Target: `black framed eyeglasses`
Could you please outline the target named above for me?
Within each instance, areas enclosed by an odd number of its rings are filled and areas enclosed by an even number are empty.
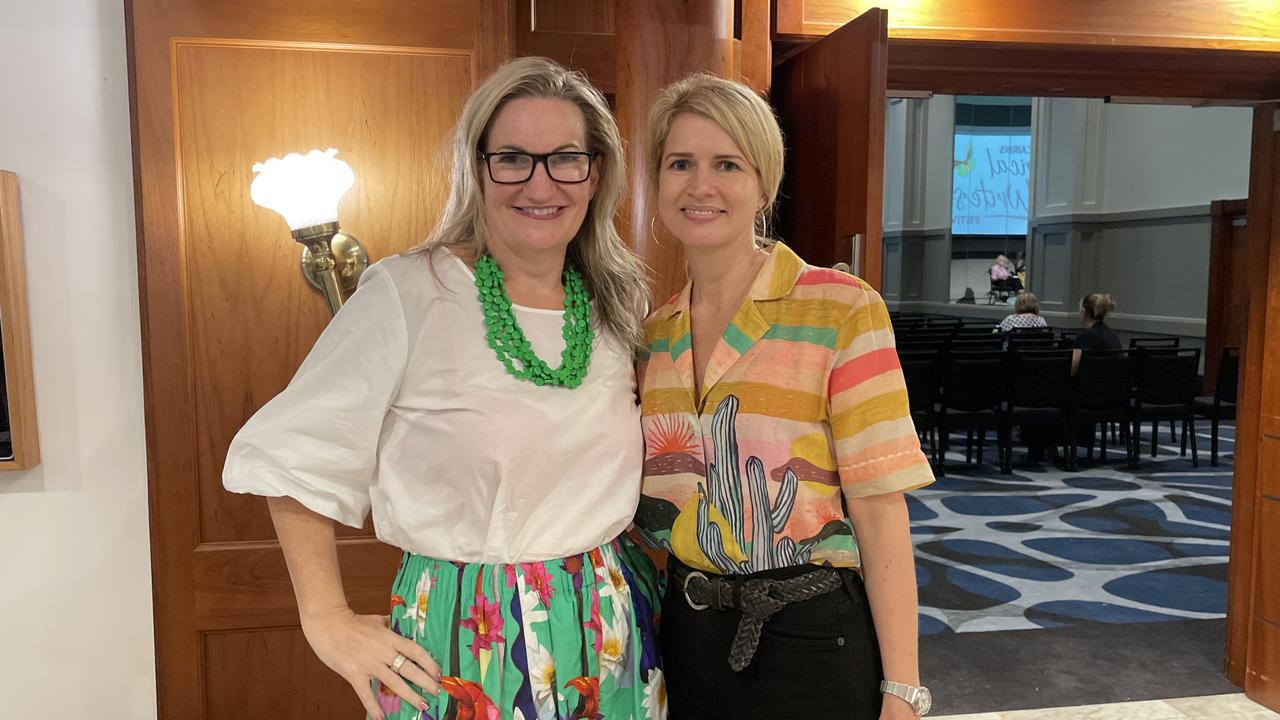
[[[590,178],[592,162],[597,153],[593,152],[559,152],[544,154],[537,154],[513,151],[490,152],[482,152],[478,155],[485,161],[490,179],[496,184],[520,184],[531,180],[537,164],[542,164],[553,181],[564,184],[575,184],[584,182]]]

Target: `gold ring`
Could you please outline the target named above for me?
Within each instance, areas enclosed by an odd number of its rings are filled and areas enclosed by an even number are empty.
[[[406,656],[398,653],[391,664],[391,669],[398,674],[400,673],[400,669],[406,660]]]

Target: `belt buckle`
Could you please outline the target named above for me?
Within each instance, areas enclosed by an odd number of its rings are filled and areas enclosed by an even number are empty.
[[[682,592],[686,601],[691,608],[698,611],[707,609],[711,606],[708,604],[700,604],[696,603],[690,598],[689,591],[689,583],[695,576],[701,578],[709,584],[710,580],[705,574],[699,571],[690,571],[685,578],[682,587]]]

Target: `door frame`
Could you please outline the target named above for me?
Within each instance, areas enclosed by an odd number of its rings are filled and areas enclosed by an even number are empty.
[[[1280,156],[1263,131],[1274,126],[1269,120],[1280,99],[1280,52],[1271,52],[1139,46],[889,38],[889,91],[966,95],[1162,99],[1171,104],[1214,104],[1256,107],[1251,153],[1250,196],[1270,200],[1280,196],[1280,171],[1273,175],[1271,158]],[[1240,379],[1242,400],[1237,421],[1237,456],[1233,478],[1232,533],[1230,538],[1225,673],[1231,682],[1274,703],[1275,689],[1247,671],[1257,588],[1261,584],[1257,545],[1261,541],[1256,497],[1260,490],[1259,462],[1264,433],[1261,402],[1247,396],[1261,391],[1265,360],[1260,340],[1265,341],[1268,282],[1280,285],[1267,258],[1274,238],[1272,216],[1280,212],[1280,202],[1251,202],[1249,248],[1254,261]],[[823,36],[779,35],[774,27],[775,68]],[[1249,338],[1254,338],[1254,350],[1249,352]],[[1252,658],[1262,657],[1256,647]]]

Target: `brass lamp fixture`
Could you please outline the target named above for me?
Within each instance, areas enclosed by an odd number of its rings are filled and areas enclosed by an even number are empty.
[[[346,162],[336,159],[337,149],[314,149],[303,155],[291,153],[282,158],[271,158],[252,167],[256,175],[250,186],[251,199],[258,205],[279,213],[289,225],[293,239],[304,246],[301,261],[302,271],[308,282],[323,294],[332,314],[336,314],[357,284],[368,263],[367,254],[356,238],[340,230],[337,216],[338,202],[354,183],[354,174]]]

